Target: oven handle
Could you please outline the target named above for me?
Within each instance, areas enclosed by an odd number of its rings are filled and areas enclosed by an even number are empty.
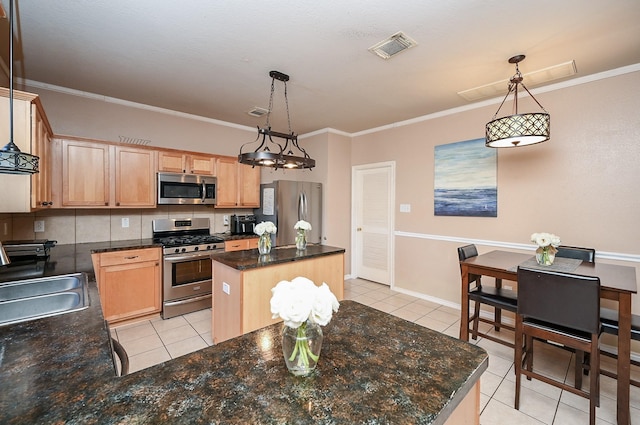
[[[201,254],[192,254],[173,256],[166,256],[164,257],[164,261],[170,263],[174,263],[184,261],[190,261],[207,258],[211,256],[209,250],[207,253]]]
[[[191,303],[198,301],[199,301],[212,298],[212,294],[209,294],[205,295],[196,297],[192,297],[187,299],[175,301],[164,302],[165,307],[166,306],[173,306]]]

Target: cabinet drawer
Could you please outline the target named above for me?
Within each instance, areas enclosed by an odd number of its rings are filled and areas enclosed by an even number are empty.
[[[124,264],[136,263],[148,261],[159,261],[161,257],[161,252],[160,248],[151,248],[145,249],[128,250],[108,252],[100,254],[100,266],[106,266]]]
[[[252,249],[257,249],[258,243],[258,238],[249,238],[245,239],[239,239],[235,240],[225,241],[225,251],[234,251]]]

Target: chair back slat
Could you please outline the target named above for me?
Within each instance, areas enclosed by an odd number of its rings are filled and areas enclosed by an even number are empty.
[[[472,244],[464,246],[458,248],[458,253],[459,261],[463,261],[469,258],[473,257],[478,256],[478,252],[476,246]]]
[[[573,329],[590,333],[598,333],[600,328],[600,281],[598,277],[583,276],[560,272],[543,271],[518,267],[518,313],[524,317],[535,319]]]

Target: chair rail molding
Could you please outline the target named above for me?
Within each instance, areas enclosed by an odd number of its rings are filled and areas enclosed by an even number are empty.
[[[489,240],[465,238],[453,236],[418,233],[399,231],[395,231],[393,236],[451,242],[466,244],[473,244],[498,248],[504,248],[531,251],[535,251],[537,246],[533,244],[528,244]],[[604,259],[631,262],[640,263],[640,255],[614,252],[600,251],[596,251],[596,260]]]

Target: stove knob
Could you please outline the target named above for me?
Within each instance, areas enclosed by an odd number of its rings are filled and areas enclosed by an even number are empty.
[[[199,249],[200,248],[196,246],[195,248],[194,246],[194,251],[198,251]]]
[[[177,247],[174,252],[177,253],[181,252],[180,251],[179,247],[178,249]]]
[[[184,252],[182,253],[186,252],[186,248],[182,248],[181,251],[182,252]]]
[[[212,249],[211,245],[207,245],[207,248],[205,249],[210,250]]]

